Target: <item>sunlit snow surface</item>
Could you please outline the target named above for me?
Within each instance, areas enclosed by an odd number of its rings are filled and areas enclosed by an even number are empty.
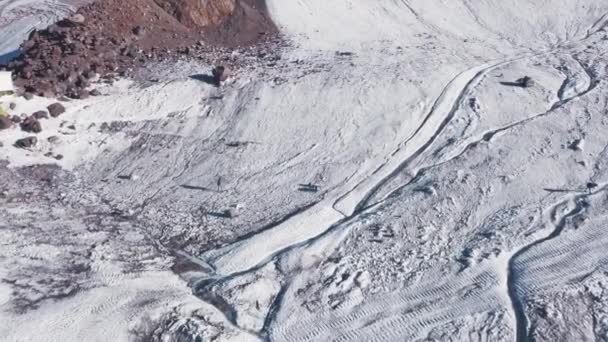
[[[182,62],[157,71],[162,82],[143,88],[126,80],[101,89],[104,96],[68,103],[66,115],[44,122],[39,145],[31,151],[17,150],[11,144],[25,133],[14,130],[0,132],[0,157],[9,163],[1,169],[0,230],[0,337],[7,341],[56,341],[207,341],[450,341],[575,341],[608,339],[608,205],[608,85],[606,78],[608,55],[608,2],[597,0],[371,1],[363,0],[269,0],[268,10],[290,44],[277,66],[259,70],[241,70],[224,88],[216,89],[187,76],[208,71],[210,66]],[[2,53],[12,52],[31,27],[70,9],[55,1],[0,1]],[[50,100],[3,97],[0,102],[16,102],[18,110],[28,113],[46,106]],[[6,21],[21,3],[43,11]],[[526,75],[536,81],[532,89],[507,85]],[[299,183],[319,186],[319,192],[300,191]],[[45,162],[59,167],[19,168]],[[61,161],[44,156],[50,151],[64,155]],[[221,216],[227,208],[238,214],[230,219]],[[60,136],[59,142],[49,143],[48,136]]]

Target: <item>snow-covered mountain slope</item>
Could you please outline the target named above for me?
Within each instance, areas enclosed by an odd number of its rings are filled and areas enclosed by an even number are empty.
[[[10,145],[22,132],[0,133],[0,156],[11,163],[5,172],[0,275],[1,320],[12,323],[0,329],[8,341],[26,340],[42,332],[52,340],[142,340],[195,341],[201,339],[270,341],[537,340],[600,340],[608,338],[607,261],[602,249],[605,239],[606,165],[608,4],[604,1],[338,0],[267,1],[268,10],[292,47],[280,51],[281,59],[256,70],[241,70],[220,90],[188,77],[209,67],[185,62],[155,71],[164,81],[144,88],[125,81],[102,89],[104,96],[67,104],[67,113],[39,134],[40,145],[27,153]],[[21,165],[56,162],[64,169],[16,169]],[[5,98],[27,111],[45,103],[41,98],[30,102]],[[524,75],[534,79],[534,87],[524,88],[512,84]],[[24,21],[0,32],[26,31],[32,20]],[[43,156],[51,150],[65,156],[59,162]],[[60,143],[48,143],[45,138],[63,133]]]

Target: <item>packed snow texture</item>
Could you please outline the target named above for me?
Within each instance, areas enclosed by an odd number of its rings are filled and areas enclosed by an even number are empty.
[[[608,340],[608,206],[608,81],[608,2],[601,0],[449,0],[331,0],[268,0],[269,12],[291,45],[274,65],[256,70],[241,70],[220,89],[188,77],[211,68],[184,61],[156,71],[162,82],[142,87],[127,80],[101,89],[103,96],[66,104],[67,114],[48,121],[36,147],[26,151],[11,146],[15,139],[26,135],[16,130],[1,132],[3,170],[0,234],[0,336],[7,341],[29,341],[39,336],[58,341],[207,341],[509,341],[559,341]],[[14,51],[20,38],[42,18],[51,18],[64,10],[53,1],[16,0],[0,5],[2,18],[23,3],[43,11],[2,22],[0,55]],[[39,98],[29,101],[5,96],[0,101],[15,103],[26,112],[49,102]],[[535,83],[523,88],[516,81],[528,75]],[[47,152],[64,154],[61,161],[44,156]]]

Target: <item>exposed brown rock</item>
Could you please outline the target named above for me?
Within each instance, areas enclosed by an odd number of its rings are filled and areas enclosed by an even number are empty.
[[[31,98],[32,94],[49,97],[67,97],[81,99],[89,96],[88,88],[97,75],[108,82],[117,75],[128,77],[150,60],[163,60],[181,55],[191,56],[195,50],[202,48],[201,41],[217,45],[234,46],[257,42],[263,34],[277,31],[266,14],[263,0],[98,0],[78,10],[75,14],[40,31],[33,31],[21,47],[24,54],[8,64],[7,69],[16,74],[15,85],[28,93],[23,96]]]
[[[179,20],[179,22],[189,27],[195,27],[206,28],[220,25],[230,17],[234,13],[236,6],[236,0],[154,0],[157,4],[167,12]]]

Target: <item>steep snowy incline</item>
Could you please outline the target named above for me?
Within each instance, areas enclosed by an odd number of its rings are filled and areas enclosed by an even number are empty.
[[[497,0],[472,1],[468,0],[446,1],[404,0],[362,1],[337,0],[330,3],[320,0],[302,0],[286,4],[278,0],[268,0],[269,6],[275,20],[285,31],[298,37],[304,48],[318,48],[331,50],[345,48],[351,48],[361,52],[382,42],[398,45],[403,44],[404,48],[415,42],[417,37],[437,38],[450,45],[464,43],[470,47],[469,55],[477,54],[480,42],[486,49],[495,49],[505,54],[512,49],[535,50],[582,38],[595,28],[606,13],[606,5],[599,1],[591,1],[583,4],[576,0],[567,0],[560,2],[549,0],[534,1],[522,0],[501,1]],[[489,52],[478,51],[484,56]]]
[[[376,86],[369,95],[376,100],[380,95],[385,102],[395,97],[411,106],[417,102],[421,104],[421,111],[409,112],[401,110],[388,114],[380,108],[374,112],[383,116],[400,113],[407,115],[401,119],[401,128],[393,139],[383,139],[383,161],[376,162],[368,156],[362,167],[349,177],[347,182],[328,194],[324,200],[296,217],[280,223],[278,229],[266,232],[254,238],[260,241],[268,241],[266,235],[275,235],[280,245],[268,244],[265,248],[254,242],[240,241],[236,244],[208,253],[206,259],[219,267],[218,271],[229,273],[245,270],[267,260],[283,248],[316,236],[336,222],[340,216],[328,214],[327,208],[331,202],[338,214],[349,216],[367,202],[377,189],[419,154],[426,144],[431,142],[451,118],[453,113],[464,101],[467,89],[473,87],[487,72],[514,61],[561,50],[545,39],[526,36],[517,38],[530,45],[524,49],[519,48],[520,43],[508,44],[501,53],[514,55],[491,63],[490,55],[486,55],[486,63],[466,69],[466,56],[462,67],[465,71],[454,75],[453,79],[441,81],[446,86],[438,86],[432,77],[438,74],[408,61],[422,57],[438,59],[437,63],[444,65],[444,71],[463,62],[452,55],[467,56],[471,51],[464,52],[465,48],[448,43],[452,37],[448,35],[426,35],[415,32],[418,27],[422,33],[425,27],[417,16],[411,17],[416,12],[413,7],[393,2],[371,4],[367,3],[357,7],[347,3],[338,2],[330,4],[309,1],[287,6],[270,3],[279,23],[284,22],[286,31],[301,44],[302,49],[294,51],[296,55],[306,50],[311,42],[322,42],[329,39],[330,46],[355,49],[358,61],[369,66],[367,77],[373,79],[375,84],[385,84],[384,80],[375,76],[378,68],[391,67],[394,59],[411,79],[423,73],[425,77],[418,82],[414,79],[412,83],[421,88],[418,93],[403,93],[391,83],[395,96],[385,92],[379,93]],[[595,30],[600,28],[605,19],[600,7],[584,9],[569,3],[578,16],[566,16],[559,19],[564,22],[550,22],[561,30],[550,31],[564,44],[568,38],[583,40]],[[356,33],[352,39],[338,42],[330,39],[341,39],[348,35],[333,27],[315,27],[299,26],[297,18],[293,17],[300,10],[318,18],[314,23],[329,23],[340,22],[340,18],[353,21],[347,32]],[[382,13],[394,13],[414,22],[412,31],[394,27],[390,17],[386,26],[372,26],[371,22]],[[313,215],[334,217],[323,224],[316,220],[312,228],[306,228],[304,234],[299,233],[305,227],[298,221],[305,221]],[[400,39],[404,39],[411,44],[418,41],[426,42],[418,49],[402,49]],[[498,41],[504,44],[507,40],[503,37],[511,32],[510,21],[504,20],[505,27],[496,27],[505,31]],[[479,25],[479,19],[476,13],[483,10],[466,7],[473,19],[471,25]],[[371,143],[369,139],[358,139],[356,146],[348,145],[352,152],[363,143]],[[472,42],[470,46],[472,51],[482,47],[487,48],[486,43]],[[356,104],[368,104],[367,98],[357,97]],[[328,32],[324,37],[311,38],[318,31]],[[393,37],[393,39],[372,40],[368,37]],[[575,21],[590,17],[591,24]],[[354,100],[345,101],[342,108],[348,108]],[[336,20],[322,20],[325,15],[332,15]],[[359,121],[358,130],[370,124]],[[516,16],[516,12],[512,9],[504,14]],[[537,45],[539,50],[534,53],[527,52]],[[382,30],[387,27],[391,33],[387,36]],[[397,54],[388,52],[397,45]],[[357,21],[358,13],[368,13]],[[431,97],[433,101],[429,101],[429,90],[435,90]],[[339,98],[347,100],[352,98],[345,94]],[[455,32],[456,28],[448,28],[446,32]],[[366,31],[368,35],[359,34],[358,30]],[[515,41],[518,36],[512,36],[508,41]],[[533,33],[540,28],[531,28],[529,32]],[[377,114],[364,119],[374,120]],[[332,51],[316,53],[321,56]],[[320,146],[317,153],[321,153],[324,148]],[[379,56],[384,56],[384,60],[378,61]],[[360,87],[365,87],[370,82],[366,82]],[[486,33],[486,37],[492,37],[491,33]],[[366,49],[359,51],[364,44]],[[329,148],[335,154],[336,149]]]
[[[5,181],[23,173],[24,180],[3,183],[1,234],[7,246],[0,255],[0,319],[19,328],[4,333],[17,340],[21,330],[38,333],[34,325],[53,338],[73,342],[90,335],[99,340],[145,340],[300,341],[505,340],[542,336],[543,327],[581,323],[544,317],[537,309],[556,293],[553,312],[572,310],[573,295],[563,288],[580,289],[590,314],[580,319],[601,322],[604,307],[591,299],[601,297],[606,259],[601,256],[605,171],[606,85],[608,3],[604,1],[394,0],[267,0],[268,9],[290,45],[279,51],[260,50],[258,56],[277,55],[256,69],[235,70],[234,76],[219,89],[198,80],[212,66],[186,61],[152,67],[149,72],[162,81],[144,86],[125,81],[99,88],[103,96],[67,103],[62,119],[46,121],[39,145],[26,151],[13,146],[14,140],[27,135],[15,129],[1,136]],[[27,31],[37,20],[24,16],[25,22],[11,21],[1,35]],[[3,98],[27,112],[49,101]],[[56,163],[63,169],[15,168],[37,163]],[[514,82],[527,74],[536,84],[529,88],[514,86]],[[16,4],[43,4],[18,0],[0,6],[8,14]],[[574,275],[572,260],[586,263]],[[66,155],[59,162],[46,155],[50,152]],[[602,326],[583,336],[602,336]],[[576,253],[588,247],[589,257]]]

